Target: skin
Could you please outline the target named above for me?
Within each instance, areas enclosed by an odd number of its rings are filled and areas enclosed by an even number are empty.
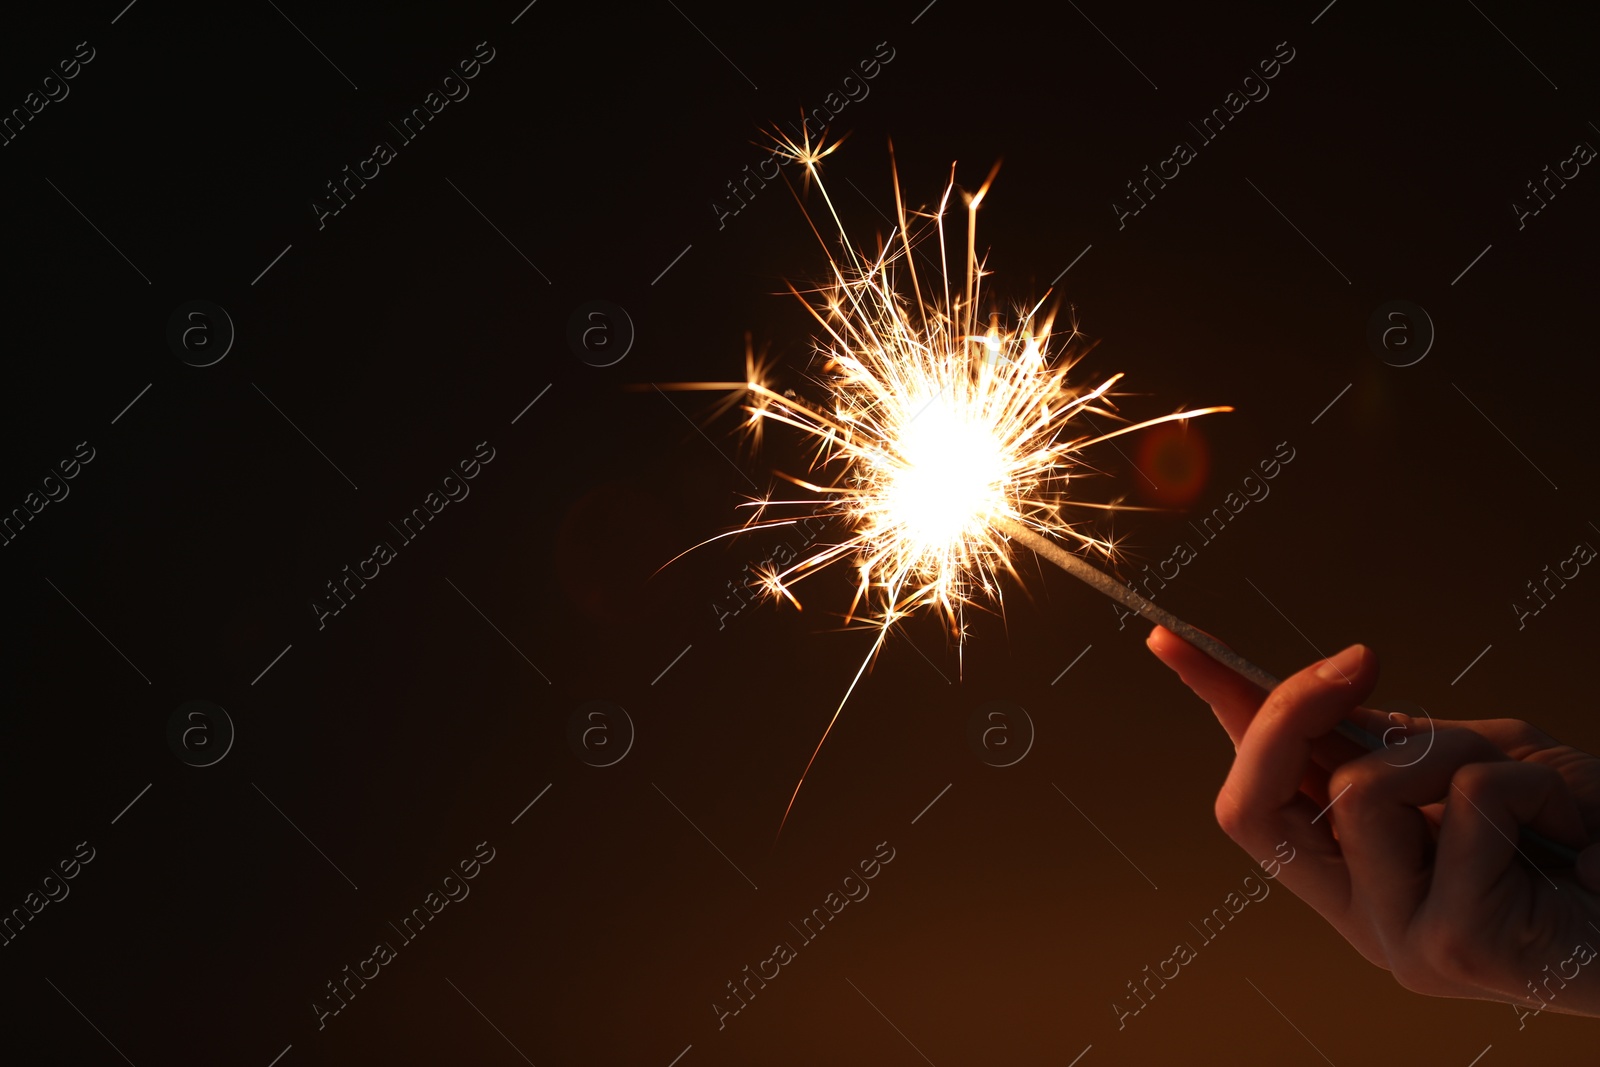
[[[1214,807],[1220,827],[1254,857],[1270,856],[1285,839],[1296,849],[1294,862],[1284,865],[1278,880],[1317,911],[1370,962],[1389,971],[1404,988],[1424,995],[1511,1002],[1524,1020],[1542,1010],[1600,1017],[1600,958],[1573,957],[1580,943],[1600,951],[1600,843],[1600,792],[1600,758],[1559,743],[1520,719],[1417,720],[1360,707],[1377,682],[1378,664],[1372,650],[1358,644],[1292,675],[1268,694],[1159,626],[1146,643],[1212,710],[1235,745],[1236,757]],[[1582,850],[1576,870],[1539,870],[1520,857],[1516,842],[1522,825]],[[1385,739],[1385,748],[1371,752],[1331,731],[1344,718]]]

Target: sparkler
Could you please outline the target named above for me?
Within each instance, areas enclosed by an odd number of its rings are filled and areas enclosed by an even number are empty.
[[[937,210],[907,212],[894,165],[897,227],[874,253],[853,245],[822,180],[818,164],[840,144],[812,143],[808,129],[799,141],[775,134],[775,154],[803,166],[805,185],[815,182],[838,233],[842,256],[828,255],[830,282],[804,293],[790,286],[822,329],[817,344],[828,401],[818,403],[766,384],[766,368],[747,353],[747,381],[676,384],[665,388],[726,390],[745,398],[749,432],[757,436],[768,421],[797,429],[814,447],[811,470],[834,475],[828,484],[781,475],[821,499],[820,512],[841,518],[849,534],[780,569],[771,566],[758,575],[764,593],[796,603],[793,584],[837,562],[855,569],[856,587],[845,621],[862,620],[876,635],[796,784],[779,827],[780,834],[806,777],[858,682],[896,624],[923,608],[941,614],[958,646],[965,636],[965,609],[981,602],[1001,604],[1000,573],[1016,574],[1009,549],[1016,541],[1151,621],[1164,626],[1267,691],[1279,680],[1064,547],[1063,541],[1109,562],[1117,558],[1116,544],[1083,531],[1069,509],[1123,510],[1122,503],[1082,500],[1068,489],[1093,470],[1083,453],[1097,444],[1159,424],[1233,409],[1225,405],[1185,410],[1131,424],[1120,417],[1112,400],[1119,373],[1090,388],[1068,380],[1086,350],[1074,323],[1056,355],[1053,315],[1042,310],[1048,295],[1010,320],[980,313],[985,268],[976,248],[976,214],[994,180],[998,164],[975,193],[963,193],[966,212],[964,268],[952,293],[944,221],[954,187],[954,166]],[[767,510],[819,502],[765,498],[751,502],[755,515],[735,533],[794,524],[795,518],[767,519]],[[924,287],[914,254],[929,228],[937,235],[938,283]],[[1370,749],[1382,741],[1349,722],[1339,732]],[[829,245],[807,211],[806,219],[826,251]],[[914,238],[907,218],[922,220],[924,231]],[[1123,425],[1102,431],[1094,417]]]
[[[996,174],[966,195],[965,266],[952,293],[944,220],[954,188],[954,167],[936,212],[907,212],[895,170],[897,229],[873,254],[851,243],[817,166],[840,142],[813,144],[808,130],[799,142],[779,134],[775,154],[802,166],[807,187],[815,181],[838,233],[842,257],[829,256],[830,282],[805,294],[791,286],[823,330],[817,346],[829,400],[817,403],[767,385],[764,368],[747,356],[747,382],[696,383],[675,388],[727,389],[745,397],[749,429],[756,435],[768,421],[798,429],[815,446],[811,470],[835,475],[830,484],[783,476],[821,498],[820,512],[842,518],[850,534],[758,579],[767,594],[799,604],[791,588],[800,579],[838,562],[854,568],[857,586],[845,620],[861,620],[875,631],[874,641],[806,765],[785,810],[784,819],[850,695],[896,623],[924,608],[941,614],[957,644],[965,637],[965,609],[980,601],[1001,603],[1000,573],[1014,574],[1009,541],[1019,540],[1075,575],[1211,650],[1227,651],[1059,545],[1062,540],[1107,560],[1116,559],[1115,543],[1089,534],[1068,517],[1072,509],[1119,509],[1120,503],[1084,500],[1069,492],[1070,484],[1093,471],[1082,454],[1096,444],[1160,423],[1231,410],[1227,407],[1196,408],[1102,431],[1094,417],[1122,424],[1112,398],[1120,373],[1091,388],[1068,380],[1084,349],[1074,322],[1058,355],[1053,315],[1042,310],[1047,296],[1009,321],[980,314],[985,269],[976,249],[976,216]],[[931,226],[939,249],[937,289],[920,278],[913,250]],[[768,499],[754,500],[755,514],[738,532],[795,522],[766,517],[770,509],[818,502]],[[924,233],[913,238],[907,216],[924,221]],[[829,248],[808,212],[806,217],[824,248]]]

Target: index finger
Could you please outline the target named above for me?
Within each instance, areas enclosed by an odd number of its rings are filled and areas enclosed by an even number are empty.
[[[1182,681],[1207,702],[1237,748],[1249,723],[1267,695],[1264,689],[1213,659],[1166,628],[1156,625],[1147,637],[1147,646],[1166,665],[1177,673]]]
[[[1266,691],[1165,628],[1156,625],[1145,641],[1151,651],[1203,700],[1207,702],[1237,749],[1245,733],[1267,696]],[[1364,753],[1366,749],[1342,737],[1331,737],[1317,744],[1319,766],[1328,769]],[[1381,712],[1356,707],[1348,716],[1379,737],[1394,726],[1392,719]]]
[[[1243,733],[1236,758],[1216,803],[1216,816],[1228,835],[1254,854],[1262,854],[1274,843],[1286,840],[1322,858],[1321,863],[1286,871],[1283,876],[1294,892],[1325,914],[1346,907],[1350,891],[1349,874],[1325,811],[1302,793],[1301,784],[1312,762],[1315,741],[1325,735],[1369,693],[1377,678],[1376,658],[1365,646],[1355,645],[1336,656],[1296,673],[1270,693]],[[1326,807],[1339,801],[1335,795]]]

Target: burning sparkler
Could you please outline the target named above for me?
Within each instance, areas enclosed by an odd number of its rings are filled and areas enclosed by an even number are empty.
[[[815,446],[811,471],[833,474],[830,484],[783,476],[821,498],[820,512],[841,517],[850,534],[760,578],[767,594],[795,601],[793,583],[832,564],[845,563],[856,571],[856,590],[846,618],[870,624],[876,636],[797,783],[783,818],[850,695],[896,623],[922,608],[941,613],[958,644],[965,634],[964,610],[978,601],[1001,603],[1000,572],[1013,573],[1009,542],[1015,538],[1135,608],[1154,606],[1058,544],[1063,540],[1109,561],[1116,557],[1115,543],[1086,533],[1069,516],[1070,509],[1119,509],[1119,503],[1080,499],[1068,492],[1070,483],[1092,470],[1081,455],[1095,444],[1157,424],[1232,409],[1222,406],[1183,411],[1132,424],[1123,423],[1111,398],[1120,373],[1091,388],[1067,380],[1082,351],[1075,322],[1055,354],[1056,331],[1043,299],[1008,322],[980,311],[985,270],[976,246],[976,215],[996,173],[967,195],[965,265],[953,293],[943,224],[954,186],[954,171],[935,212],[908,212],[894,173],[898,227],[874,254],[851,243],[817,166],[840,142],[813,144],[808,130],[799,141],[777,134],[774,153],[803,167],[806,186],[815,181],[839,236],[842,258],[829,257],[831,282],[807,294],[791,287],[823,329],[817,345],[829,398],[825,405],[771,388],[755,359],[748,359],[746,382],[697,383],[676,388],[737,390],[745,398],[752,433],[769,421],[799,429]],[[918,277],[908,216],[926,221],[937,235],[940,270],[935,289]],[[818,501],[754,500],[755,515],[740,531],[790,524],[794,519],[769,519],[768,510]],[[1162,611],[1163,622],[1181,633],[1191,629]],[[1102,433],[1093,416],[1121,425]]]
[[[1135,423],[1124,422],[1111,401],[1119,373],[1090,388],[1068,380],[1084,350],[1074,322],[1056,353],[1053,317],[1040,303],[1018,311],[1012,322],[980,311],[985,270],[976,245],[976,215],[996,175],[993,169],[976,192],[963,193],[967,217],[963,270],[953,291],[943,224],[954,185],[954,167],[936,211],[906,211],[895,169],[897,228],[872,254],[851,243],[817,166],[840,142],[812,144],[808,130],[799,141],[775,134],[776,155],[802,165],[807,188],[814,180],[838,233],[842,257],[829,256],[830,283],[805,293],[790,286],[823,330],[816,344],[828,400],[822,404],[767,385],[764,367],[747,354],[747,381],[682,384],[665,388],[728,390],[745,399],[752,434],[769,421],[798,429],[814,446],[811,472],[832,474],[828,484],[782,476],[822,500],[755,500],[753,518],[734,533],[794,524],[795,518],[767,518],[768,510],[801,504],[841,519],[848,535],[760,578],[766,594],[795,602],[794,583],[837,562],[854,568],[857,588],[845,618],[869,625],[876,635],[794,788],[782,822],[851,694],[896,623],[922,608],[941,613],[958,645],[965,635],[964,609],[981,601],[1001,604],[1000,573],[1013,573],[1010,544],[1017,541],[1270,691],[1279,680],[1062,546],[1064,542],[1109,562],[1117,558],[1115,543],[1088,534],[1069,518],[1070,509],[1123,509],[1121,503],[1084,500],[1068,492],[1072,482],[1093,470],[1082,454],[1096,444],[1161,423],[1232,410],[1225,406],[1185,410]],[[930,228],[937,235],[939,278],[925,288],[912,252]],[[1352,724],[1342,723],[1341,732],[1371,749],[1382,742]],[[924,232],[913,236],[907,217],[922,221]],[[1100,431],[1094,416],[1122,425]],[[829,243],[805,214],[825,251]]]

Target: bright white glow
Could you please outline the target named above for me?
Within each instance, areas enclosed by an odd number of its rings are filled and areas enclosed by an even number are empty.
[[[887,482],[885,516],[903,529],[903,534],[915,544],[917,554],[941,556],[952,550],[959,552],[966,537],[984,530],[990,518],[1004,505],[1003,487],[1007,471],[1006,457],[990,426],[974,418],[962,418],[952,403],[940,397],[908,405],[907,410],[919,413],[901,429]]]

